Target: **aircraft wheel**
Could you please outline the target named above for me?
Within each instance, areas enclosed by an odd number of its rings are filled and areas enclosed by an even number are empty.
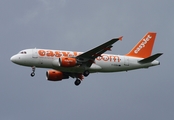
[[[34,77],[35,75],[35,73],[33,71],[31,74],[31,77]]]
[[[32,77],[36,76],[35,75],[35,69],[36,69],[34,65],[32,68],[31,78]]]
[[[90,73],[88,70],[85,70],[83,74],[86,78]]]
[[[82,80],[76,79],[77,80],[73,83],[77,86],[80,85],[81,81]]]

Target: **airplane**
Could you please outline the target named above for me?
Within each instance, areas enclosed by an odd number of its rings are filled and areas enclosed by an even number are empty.
[[[164,53],[159,53],[152,55],[151,55],[154,43],[156,37],[156,33],[154,32],[148,32],[133,48],[131,51],[124,55],[104,54],[107,51],[111,51],[111,47],[112,48],[114,43],[118,41],[122,40],[123,36],[116,38],[110,40],[86,52],[67,51],[61,50],[39,49],[34,48],[32,49],[26,49],[21,51],[17,54],[12,56],[10,59],[13,63],[24,66],[31,67],[32,71],[31,76],[35,76],[35,69],[38,68],[48,68],[51,70],[46,71],[46,76],[47,80],[52,81],[60,81],[64,79],[72,78],[76,78],[75,82],[73,83],[77,86],[80,85],[81,81],[91,73],[95,73],[100,72],[105,73],[112,72],[116,72],[127,71],[136,69],[147,68],[158,65],[160,65],[160,62],[156,60],[159,57]]]

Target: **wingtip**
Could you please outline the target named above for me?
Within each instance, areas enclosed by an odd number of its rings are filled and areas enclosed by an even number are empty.
[[[119,40],[123,41],[122,40],[123,36],[119,37]]]
[[[156,53],[161,56],[162,55],[164,54],[162,53]]]

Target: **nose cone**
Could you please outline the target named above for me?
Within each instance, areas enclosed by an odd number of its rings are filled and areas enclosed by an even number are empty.
[[[10,58],[10,59],[13,63],[17,63],[17,57],[15,55]]]
[[[17,55],[15,55],[10,58],[10,59],[13,63],[18,64],[22,64],[24,62],[21,60],[21,56]]]

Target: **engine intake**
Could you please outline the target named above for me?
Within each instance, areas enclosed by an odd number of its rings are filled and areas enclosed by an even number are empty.
[[[59,63],[61,67],[73,67],[77,65],[77,61],[76,58],[65,57],[61,57],[60,59],[59,57]]]

